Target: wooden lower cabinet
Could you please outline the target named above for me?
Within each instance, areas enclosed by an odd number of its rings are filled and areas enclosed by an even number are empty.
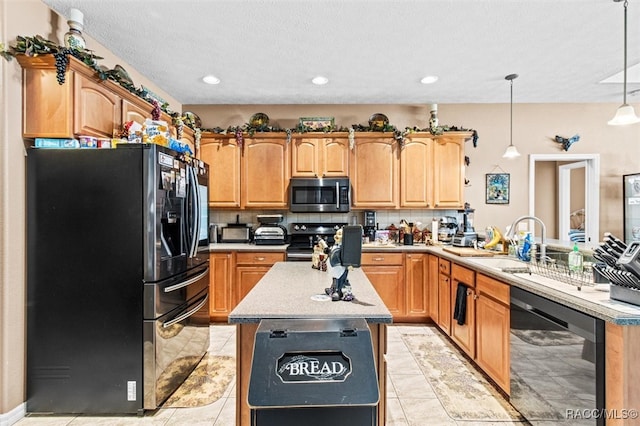
[[[209,303],[210,321],[226,321],[229,313],[235,305],[233,303],[233,252],[216,252],[210,254],[210,280]]]
[[[510,286],[504,283],[435,255],[428,254],[428,315],[444,333],[450,336],[454,343],[472,359],[506,394],[510,394]],[[467,288],[465,292],[466,302],[465,324],[459,324],[453,317],[456,301],[458,283],[464,284]]]
[[[476,291],[477,297],[475,306],[476,310],[476,362],[506,393],[510,395],[510,286],[485,275],[477,274],[476,281]]]
[[[458,346],[472,358],[475,356],[476,319],[475,302],[475,272],[456,264],[452,264],[451,269],[451,337]],[[464,319],[460,320],[453,317],[457,307],[463,310]],[[459,288],[462,293],[459,294]]]
[[[451,290],[451,280],[450,273],[451,263],[447,260],[440,258],[438,264],[438,319],[436,323],[442,331],[449,335],[451,334],[451,319],[452,315]]]
[[[438,301],[438,278],[439,270],[438,272],[439,264],[438,266],[439,259],[436,255],[428,254],[428,280],[427,284],[428,290],[427,289],[428,297],[428,317],[435,323],[437,323],[439,318]]]
[[[276,262],[284,260],[285,254],[274,252],[238,252],[236,255],[235,280],[234,290],[235,288],[234,307],[245,297]]]
[[[362,269],[393,316],[395,321],[405,314],[405,291],[403,253],[362,253],[361,263]],[[354,290],[356,298],[358,290]]]
[[[423,253],[407,253],[405,256],[405,270],[406,306],[406,316],[404,320],[408,322],[416,321],[423,322],[428,319],[428,255]]]
[[[235,307],[252,289],[276,262],[285,260],[285,252],[244,252],[234,251],[232,252],[216,252],[210,253],[210,321],[215,322],[227,322],[229,314]]]

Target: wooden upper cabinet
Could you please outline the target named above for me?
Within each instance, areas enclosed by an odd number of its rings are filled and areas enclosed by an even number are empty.
[[[433,146],[433,207],[438,208],[462,208],[464,204],[464,142],[465,138],[460,137],[446,136],[435,138],[435,143]]]
[[[241,179],[240,174],[241,154],[241,150],[234,138],[225,137],[217,138],[204,134],[201,139],[200,154],[200,159],[209,165],[209,207],[240,207],[240,185]]]
[[[151,105],[147,104],[143,105],[124,99],[122,102],[122,124],[130,121],[134,121],[138,123],[143,124],[147,118],[151,118]]]
[[[290,161],[288,149],[289,145],[284,134],[275,134],[245,138],[241,158],[241,208],[287,209],[289,204],[288,195],[288,187],[290,176]]]
[[[375,208],[384,207],[395,208],[398,204],[398,183],[399,179],[398,164],[398,145],[394,138],[389,136],[366,136],[356,136],[355,146],[350,155],[350,178],[353,191],[352,196],[352,206],[356,208]]]
[[[348,176],[349,172],[349,142],[347,138],[323,138],[320,146],[321,160],[320,177],[339,177]]]
[[[107,89],[102,85],[91,79],[82,76],[76,75],[75,79],[74,98],[75,105],[74,112],[74,133],[78,135],[86,135],[109,138],[113,137],[114,130],[118,130],[121,125],[121,98],[117,95]]]
[[[294,139],[291,149],[291,177],[308,177],[315,178],[348,176],[349,146],[347,138],[336,138],[318,137],[309,136]]]
[[[432,138],[426,137],[415,137],[411,138],[407,138],[400,151],[400,207],[419,208],[433,208],[433,148],[434,142]]]
[[[22,133],[25,138],[47,137],[52,138],[73,138],[73,88],[74,72],[68,69],[66,75],[66,83],[60,86],[57,81],[55,63],[53,55],[41,55],[34,58],[19,55],[15,57],[23,69]]]
[[[17,59],[23,69],[23,137],[28,138],[44,137],[59,138],[72,138],[78,135],[85,135],[111,138],[121,125],[121,96],[112,89],[116,85],[111,82],[101,82],[93,70],[74,58],[70,57],[64,85],[57,84],[55,61],[52,55],[42,55],[31,58],[18,54]]]
[[[200,158],[200,153],[196,151],[195,140],[195,136],[194,131],[190,128],[184,125],[182,137],[180,141],[186,144],[190,147],[192,153],[196,158]]]

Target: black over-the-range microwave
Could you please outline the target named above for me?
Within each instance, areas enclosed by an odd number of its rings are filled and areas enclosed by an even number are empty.
[[[350,182],[348,177],[339,177],[335,178],[291,178],[290,183],[290,212],[319,212],[323,213],[342,212],[350,212]]]

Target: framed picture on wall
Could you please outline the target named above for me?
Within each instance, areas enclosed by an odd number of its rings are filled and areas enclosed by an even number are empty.
[[[486,204],[509,204],[510,192],[510,174],[506,173],[490,173],[486,175]]]

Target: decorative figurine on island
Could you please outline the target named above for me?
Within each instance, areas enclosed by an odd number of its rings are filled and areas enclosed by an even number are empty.
[[[361,261],[362,240],[363,230],[361,225],[352,225],[350,226],[345,226],[336,231],[334,238],[334,244],[331,249],[328,256],[329,269],[332,277],[332,282],[331,287],[325,288],[325,293],[330,296],[332,301],[351,301],[355,298],[352,292],[350,284],[347,278],[349,271],[356,267],[360,267]],[[322,262],[324,255],[323,243],[326,248],[326,244],[323,240],[319,240],[316,246],[322,253],[317,252],[314,246],[314,263],[312,267],[322,270]],[[319,267],[315,265],[316,252],[318,261]],[[325,259],[325,271],[327,260]]]

